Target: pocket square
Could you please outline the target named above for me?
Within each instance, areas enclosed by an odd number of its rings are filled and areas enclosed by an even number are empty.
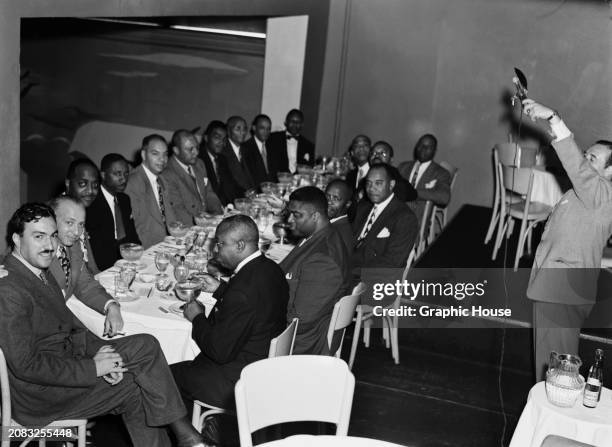
[[[390,233],[387,227],[385,227],[378,233],[377,238],[388,238],[390,235]]]
[[[434,188],[437,182],[437,180],[435,179],[425,184],[425,189],[430,189]]]
[[[305,161],[309,161],[310,158],[309,153],[305,153],[303,157],[303,158]]]
[[[287,280],[291,280],[292,278],[292,274],[291,272],[287,272],[285,277]]]

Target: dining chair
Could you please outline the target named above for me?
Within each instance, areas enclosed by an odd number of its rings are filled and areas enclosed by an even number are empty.
[[[283,356],[292,355],[295,338],[299,320],[298,318],[294,318],[284,331],[279,335],[271,340],[269,351],[268,358]],[[193,406],[192,424],[196,429],[201,432],[206,418],[218,414],[235,414],[233,411],[214,406],[196,399]],[[207,411],[202,412],[203,409]]]
[[[352,293],[341,298],[334,306],[328,330],[327,337],[328,344],[330,351],[330,355],[340,358],[346,328],[352,323],[355,315],[356,309],[360,302],[362,296],[366,289],[365,284],[361,282],[353,289]]]
[[[447,222],[447,212],[449,204],[444,206],[440,206],[433,204],[429,229],[427,243],[428,246],[432,244],[435,239],[443,230]],[[458,168],[454,167],[445,161],[440,161],[440,166],[447,170],[451,175],[450,189],[451,193],[451,201],[452,199],[452,193],[458,172]]]
[[[500,214],[495,244],[492,258],[495,259],[504,237],[508,238],[511,233],[514,220],[520,220],[521,224],[514,263],[514,272],[518,269],[519,260],[523,255],[525,243],[527,241],[527,253],[531,255],[531,240],[533,227],[541,222],[546,221],[552,210],[551,206],[538,202],[531,201],[531,195],[533,183],[533,168],[523,168],[504,164],[500,161],[498,165],[498,175],[500,186]],[[510,204],[507,196],[510,192],[520,196],[522,200]]]
[[[369,347],[370,339],[370,332],[374,318],[379,318],[373,314],[374,307],[370,304],[361,303],[356,307],[355,325],[352,340],[351,350],[348,365],[351,370],[355,360],[361,326],[363,325],[364,336],[363,339],[365,347]],[[391,347],[392,357],[395,364],[399,364],[399,349],[398,328],[399,318],[396,311],[393,317],[386,315],[382,317],[383,323],[383,336],[387,348]],[[416,256],[416,252],[414,248],[408,257],[407,262],[402,275],[401,282],[405,281]],[[399,309],[400,303],[400,298],[398,295],[391,304],[383,307],[386,309]]]
[[[415,245],[415,258],[418,259],[424,252],[427,247],[428,239],[428,232],[431,231],[431,217],[433,209],[433,202],[429,200],[425,202],[425,206],[420,224],[418,236]]]
[[[1,400],[0,412],[1,424],[5,431],[10,427],[17,428],[22,426],[12,419],[9,381],[8,374],[8,370],[5,357],[0,347],[0,378]],[[66,420],[60,420],[52,422],[43,428],[51,428],[55,429],[68,428],[76,432],[77,447],[85,447],[86,443],[86,433],[87,419],[68,419]],[[7,436],[4,432],[0,442],[0,447],[9,447],[11,443]],[[28,438],[20,444],[20,447],[25,446],[36,438]],[[39,446],[45,446],[45,441],[42,437],[39,441]]]
[[[499,223],[501,204],[501,196],[500,181],[497,167],[499,163],[506,165],[521,167],[533,167],[536,163],[536,150],[525,150],[515,143],[501,143],[494,146],[493,151],[494,183],[494,197],[491,217],[484,243],[487,244],[491,239]],[[517,203],[521,201],[521,197],[513,193],[506,194],[507,204]]]
[[[540,447],[596,447],[591,444],[588,444],[567,438],[555,435],[550,435],[545,438]]]
[[[326,422],[336,424],[336,435],[347,436],[354,390],[355,380],[346,363],[340,359],[328,356],[306,355],[279,357],[261,360],[247,365],[242,371],[235,388],[236,409],[238,421],[240,443],[241,447],[252,447],[251,433],[266,427],[289,422],[306,421]]]

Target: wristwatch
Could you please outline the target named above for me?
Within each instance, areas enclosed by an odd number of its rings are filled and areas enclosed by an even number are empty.
[[[552,121],[555,117],[560,118],[557,112],[558,111],[553,110],[553,113],[548,117],[546,119],[551,125],[552,123]]]

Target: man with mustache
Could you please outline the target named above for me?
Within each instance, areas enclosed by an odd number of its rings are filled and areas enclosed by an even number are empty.
[[[12,252],[3,260],[9,276],[0,279],[0,346],[7,360],[13,417],[19,423],[28,426],[45,426],[54,420],[96,417],[108,413],[121,414],[135,447],[167,447],[171,445],[165,427],[172,429],[180,447],[203,446],[203,439],[193,428],[186,417],[186,410],[159,345],[152,336],[140,334],[108,342],[97,337],[82,326],[67,307],[60,288],[48,269],[52,263],[57,249],[57,230],[54,211],[46,205],[29,203],[19,208],[8,221],[6,241]]]
[[[95,164],[90,160],[86,158],[82,158],[73,161],[69,166],[65,182],[66,194],[81,202],[87,208],[92,204],[98,195],[100,182],[100,174]],[[100,272],[94,257],[90,243],[88,234],[84,232],[81,240],[83,248],[85,262],[92,273],[96,274]]]
[[[99,269],[104,270],[111,267],[120,257],[119,246],[128,242],[140,244],[140,240],[136,232],[134,221],[132,217],[132,210],[130,198],[125,192],[129,173],[129,166],[123,155],[112,153],[104,156],[101,162],[101,173],[102,183],[98,195],[88,208],[86,216],[86,228],[90,238],[91,247]]]

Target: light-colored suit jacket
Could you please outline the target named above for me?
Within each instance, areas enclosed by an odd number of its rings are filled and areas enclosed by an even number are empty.
[[[166,226],[178,220],[173,210],[168,192],[168,186],[164,184],[162,178],[163,195],[166,220],[166,225],[164,223],[158,202],[142,165],[140,165],[131,172],[125,192],[129,195],[132,207],[132,214],[137,232],[142,244],[145,249],[163,240],[167,234]]]
[[[294,346],[294,354],[305,354],[326,355],[330,354],[327,339],[327,333],[334,305],[340,298],[348,293],[350,278],[349,260],[343,240],[335,228],[330,225],[315,234],[301,246],[294,248],[280,264],[289,285],[289,302],[287,308],[287,321],[291,322],[294,317],[300,318]]]
[[[80,243],[77,241],[72,247],[66,247],[70,264],[70,274],[68,280],[68,285],[66,285],[66,277],[58,258],[54,257],[49,267],[49,271],[52,275],[64,293],[65,300],[69,298],[73,295],[88,306],[101,313],[104,313],[104,306],[108,301],[113,299],[98,282],[93,277],[84,261],[83,254]]]
[[[192,177],[181,167],[173,156],[169,159],[168,164],[161,176],[167,187],[170,203],[178,220],[189,226],[193,225],[195,217],[203,211],[212,214],[219,214],[223,212],[223,208],[221,202],[208,181],[206,169],[202,160],[198,158],[193,168],[196,179],[201,195],[196,188]]]
[[[612,182],[602,177],[592,168],[575,142],[572,136],[552,144],[572,183],[572,188],[566,192],[555,206],[549,218],[536,252],[527,293],[531,300],[575,305],[591,304],[595,301],[597,284],[603,250],[612,231]]]
[[[426,200],[431,200],[435,205],[442,206],[446,206],[450,200],[450,190],[451,176],[449,172],[441,166],[432,160],[428,168],[424,171],[415,188],[417,191],[418,199],[412,202],[408,202],[408,206],[416,215],[420,224],[424,212]],[[397,167],[400,173],[409,183],[411,173],[415,163],[415,160],[402,163]],[[432,187],[428,188],[427,185],[431,185],[435,181]]]

